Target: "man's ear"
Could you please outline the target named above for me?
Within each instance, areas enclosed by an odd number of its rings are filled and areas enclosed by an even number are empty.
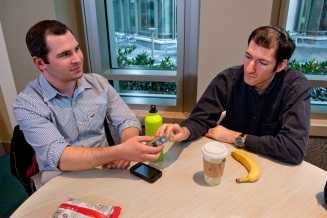
[[[47,66],[43,59],[39,57],[33,56],[32,59],[34,65],[36,66],[39,71],[44,72],[46,70]]]
[[[283,59],[278,65],[276,71],[276,73],[278,73],[287,68],[288,64],[288,60],[287,59]]]

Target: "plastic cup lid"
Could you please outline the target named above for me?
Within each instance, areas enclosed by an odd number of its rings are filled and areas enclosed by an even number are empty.
[[[222,159],[226,158],[229,154],[229,152],[225,145],[221,143],[217,142],[210,142],[206,144],[202,147],[202,152],[207,158],[218,159]]]

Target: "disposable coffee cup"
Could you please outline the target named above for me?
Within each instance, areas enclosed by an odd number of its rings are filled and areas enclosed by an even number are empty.
[[[212,186],[220,184],[224,169],[226,157],[230,154],[227,148],[222,143],[216,142],[209,142],[202,147],[203,165],[204,179],[207,184]]]

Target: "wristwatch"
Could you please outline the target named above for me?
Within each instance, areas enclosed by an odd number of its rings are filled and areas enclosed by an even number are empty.
[[[239,148],[243,148],[245,146],[246,134],[242,133],[237,137],[236,138],[234,142],[234,145]]]

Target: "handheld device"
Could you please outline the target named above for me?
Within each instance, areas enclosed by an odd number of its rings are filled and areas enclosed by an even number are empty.
[[[154,146],[152,147],[157,147],[169,141],[168,140],[165,136],[161,136],[159,137],[155,137],[154,139],[147,143],[147,145]]]
[[[153,167],[148,165],[141,162],[139,162],[131,167],[130,169],[130,173],[150,183],[152,183],[159,179],[162,175],[162,172],[159,170]]]

